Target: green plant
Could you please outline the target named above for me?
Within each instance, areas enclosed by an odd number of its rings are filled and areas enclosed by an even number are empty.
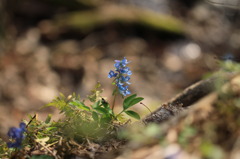
[[[134,111],[128,109],[132,107],[143,100],[142,96],[138,98],[136,94],[130,95],[132,93],[128,90],[128,86],[124,86],[125,83],[129,85],[130,76],[132,73],[126,65],[129,63],[125,57],[122,61],[116,60],[115,66],[117,73],[110,71],[108,77],[110,78],[115,77],[113,84],[117,86],[113,91],[114,102],[111,106],[101,95],[102,91],[100,83],[97,83],[95,87],[91,92],[87,99],[83,99],[74,93],[67,97],[62,93],[57,97],[43,107],[54,107],[60,110],[60,113],[65,116],[57,121],[53,121],[50,114],[45,121],[38,120],[36,114],[33,116],[29,116],[29,122],[25,121],[21,123],[20,128],[10,128],[9,135],[13,140],[8,145],[4,142],[0,142],[1,144],[0,152],[2,156],[12,157],[23,153],[26,157],[37,158],[37,156],[29,156],[25,150],[18,148],[31,149],[31,151],[41,149],[40,158],[52,158],[50,157],[61,158],[60,152],[70,153],[75,148],[79,146],[78,144],[82,143],[91,142],[102,143],[110,139],[117,139],[116,130],[118,126],[124,124],[122,114],[124,113],[129,116],[139,120],[140,119],[140,115]],[[122,108],[120,112],[116,113],[114,109],[116,95],[120,95],[123,99]]]

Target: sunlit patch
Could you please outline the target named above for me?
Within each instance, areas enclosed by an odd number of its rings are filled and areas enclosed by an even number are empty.
[[[182,56],[188,60],[194,60],[200,57],[201,55],[201,50],[200,46],[194,43],[190,43],[186,45],[181,49],[181,52]]]

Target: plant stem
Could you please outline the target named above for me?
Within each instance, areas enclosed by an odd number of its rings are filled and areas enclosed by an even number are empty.
[[[116,117],[117,120],[117,117],[125,111],[124,109],[114,117]]]
[[[150,113],[152,114],[151,110],[143,103],[141,101],[140,104],[141,104],[146,108],[147,108]]]
[[[114,109],[116,98],[116,93],[114,93],[114,96],[112,106],[112,110],[114,113]]]

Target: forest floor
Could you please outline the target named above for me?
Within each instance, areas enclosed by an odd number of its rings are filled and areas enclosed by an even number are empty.
[[[61,117],[56,109],[51,108],[39,109],[44,105],[48,103],[61,92],[67,96],[75,92],[85,98],[99,80],[104,88],[103,96],[111,103],[111,81],[107,77],[109,70],[113,68],[114,60],[126,57],[132,62],[130,66],[133,73],[130,87],[131,91],[145,98],[144,103],[153,111],[187,87],[222,68],[218,61],[227,60],[240,61],[239,11],[233,8],[216,6],[205,1],[184,2],[166,1],[160,3],[153,1],[119,1],[115,0],[103,1],[71,1],[57,2],[53,0],[47,1],[27,0],[21,3],[9,0],[1,2],[0,10],[1,14],[0,41],[0,120],[0,137],[7,142],[7,132],[10,126],[17,126],[22,119],[26,119],[28,114],[33,115],[37,112],[39,120],[44,120],[49,113],[53,114],[53,119],[57,120]],[[196,101],[196,105],[177,117],[163,123],[159,126],[151,124],[145,128],[143,132],[137,128],[130,134],[125,135],[131,140],[127,143],[118,140],[106,142],[104,146],[89,141],[85,146],[74,142],[76,154],[82,154],[87,158],[92,158],[104,152],[113,151],[103,158],[120,156],[117,158],[190,158],[194,156],[209,158],[223,158],[227,156],[232,159],[239,158],[239,121],[237,115],[239,107],[239,76],[228,79],[228,88],[222,92],[216,91],[205,96],[201,102]],[[150,112],[139,104],[135,109],[143,118]],[[115,102],[120,105],[120,98]],[[121,151],[113,152],[121,147]],[[33,153],[41,153],[37,151]]]

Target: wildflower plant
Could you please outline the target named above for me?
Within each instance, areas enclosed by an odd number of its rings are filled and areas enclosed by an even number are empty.
[[[127,64],[131,63],[126,60],[125,56],[123,60],[115,60],[116,63],[114,64],[116,73],[112,70],[111,69],[108,75],[108,78],[114,78],[113,84],[117,86],[116,90],[114,92],[115,95],[116,91],[117,89],[121,95],[122,94],[124,96],[131,94],[131,93],[128,89],[128,85],[132,84],[129,81],[132,74],[132,73],[129,67],[127,67]]]
[[[10,128],[8,135],[10,138],[10,142],[6,144],[10,148],[30,147],[33,149],[41,148],[46,150],[46,154],[57,154],[57,152],[50,152],[51,148],[62,146],[64,150],[68,149],[72,142],[75,142],[75,148],[77,143],[90,142],[88,141],[97,142],[103,142],[112,138],[117,138],[116,127],[122,124],[123,113],[127,114],[127,115],[136,119],[140,119],[139,114],[129,109],[144,99],[134,94],[130,95],[131,93],[129,89],[130,82],[129,81],[132,74],[131,70],[127,65],[131,62],[124,58],[121,60],[115,60],[115,71],[111,70],[108,75],[109,78],[113,78],[112,84],[116,86],[113,92],[113,101],[115,101],[116,96],[119,95],[123,98],[122,109],[120,112],[116,113],[114,109],[115,102],[111,105],[100,95],[103,91],[99,82],[87,97],[87,99],[83,99],[74,93],[67,97],[62,94],[54,99],[43,107],[54,107],[60,110],[60,112],[65,117],[54,122],[51,118],[50,114],[45,121],[39,121],[36,116],[38,115],[30,116],[30,120],[27,125],[22,121],[19,128]],[[62,158],[58,156],[53,156],[56,158]]]
[[[132,74],[132,72],[129,67],[126,66],[132,61],[128,61],[125,57],[121,60],[115,60],[114,68],[115,66],[115,71],[111,70],[110,71],[108,75],[108,78],[114,78],[112,84],[116,86],[113,92],[114,100],[112,107],[112,109],[114,109],[115,101],[117,94],[123,95],[121,96],[124,97],[131,94],[130,90],[128,88],[131,83],[129,81]],[[117,116],[117,117],[123,112],[132,117],[138,119],[140,119],[140,116],[135,112],[131,110],[126,110],[129,108],[143,100],[143,98],[141,97],[137,97],[136,93],[126,98],[125,99],[123,103],[123,109]]]

